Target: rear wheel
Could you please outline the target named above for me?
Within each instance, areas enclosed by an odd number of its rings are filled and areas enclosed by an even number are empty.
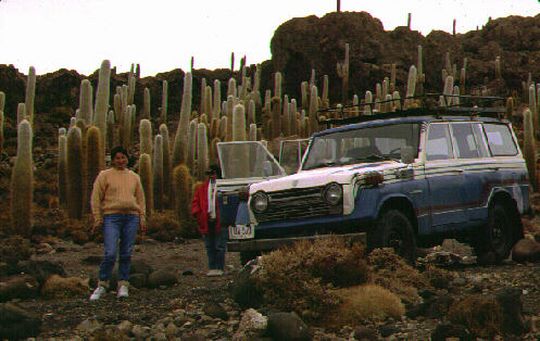
[[[416,253],[416,240],[412,225],[409,218],[401,211],[395,209],[391,209],[382,213],[376,225],[374,230],[370,232],[369,239],[369,247],[373,248],[390,247],[394,249],[395,253],[406,259],[410,263],[414,265]]]
[[[497,203],[496,203],[489,208],[488,218],[488,222],[481,232],[479,237],[476,242],[475,249],[479,258],[489,253],[493,253],[496,262],[500,262],[509,256],[513,243],[512,215],[507,206]]]

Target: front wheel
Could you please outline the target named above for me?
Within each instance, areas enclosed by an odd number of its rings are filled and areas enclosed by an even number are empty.
[[[476,241],[475,249],[479,258],[489,253],[494,253],[495,262],[498,263],[505,259],[509,256],[513,242],[513,237],[511,219],[511,215],[506,206],[499,204],[494,204],[489,209],[488,218],[488,222],[481,232],[478,239]]]
[[[390,247],[394,249],[395,253],[407,260],[410,264],[414,264],[416,253],[416,240],[412,225],[409,218],[399,210],[391,209],[381,214],[378,220],[374,230],[369,233],[369,248],[375,248]]]

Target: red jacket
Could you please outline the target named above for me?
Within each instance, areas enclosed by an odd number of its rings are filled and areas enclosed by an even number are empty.
[[[209,182],[208,178],[205,182],[196,187],[193,197],[192,203],[191,214],[196,217],[198,222],[199,232],[203,235],[208,235],[208,220],[209,216],[208,211],[208,190]],[[219,207],[216,194],[215,201],[216,217],[215,232],[218,233],[221,231],[220,221]]]

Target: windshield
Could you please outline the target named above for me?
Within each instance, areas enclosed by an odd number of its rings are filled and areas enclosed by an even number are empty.
[[[292,174],[298,171],[304,153],[307,148],[308,143],[308,139],[299,139],[295,140],[287,140],[281,141],[280,150],[280,156],[279,163],[284,169],[287,174]]]
[[[225,142],[217,144],[218,153],[222,171],[222,179],[261,177],[284,175],[284,171],[270,153],[260,141],[244,141],[242,142]]]
[[[357,163],[378,161],[385,160],[399,160],[402,146],[412,146],[417,152],[419,138],[420,124],[405,123],[374,127],[369,127],[333,133],[316,137],[312,141],[308,150],[308,154],[301,169],[305,170],[323,167],[344,165]]]

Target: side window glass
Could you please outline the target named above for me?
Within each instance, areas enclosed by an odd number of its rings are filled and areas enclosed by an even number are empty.
[[[446,124],[432,124],[429,128],[428,133],[428,137],[426,149],[426,156],[428,161],[437,160],[442,160],[449,159],[453,158],[451,141],[450,140],[450,135],[448,127]]]
[[[512,156],[517,154],[517,149],[511,134],[509,126],[502,124],[496,124],[484,123],[484,128],[486,135],[489,147],[493,156]]]
[[[455,123],[451,125],[453,140],[453,145],[456,149],[457,154],[458,158],[462,158],[466,159],[473,158],[478,158],[479,154],[475,138],[470,123]]]
[[[486,140],[481,124],[472,124],[473,132],[477,143],[479,154],[480,152],[480,157],[488,157],[490,156]]]

